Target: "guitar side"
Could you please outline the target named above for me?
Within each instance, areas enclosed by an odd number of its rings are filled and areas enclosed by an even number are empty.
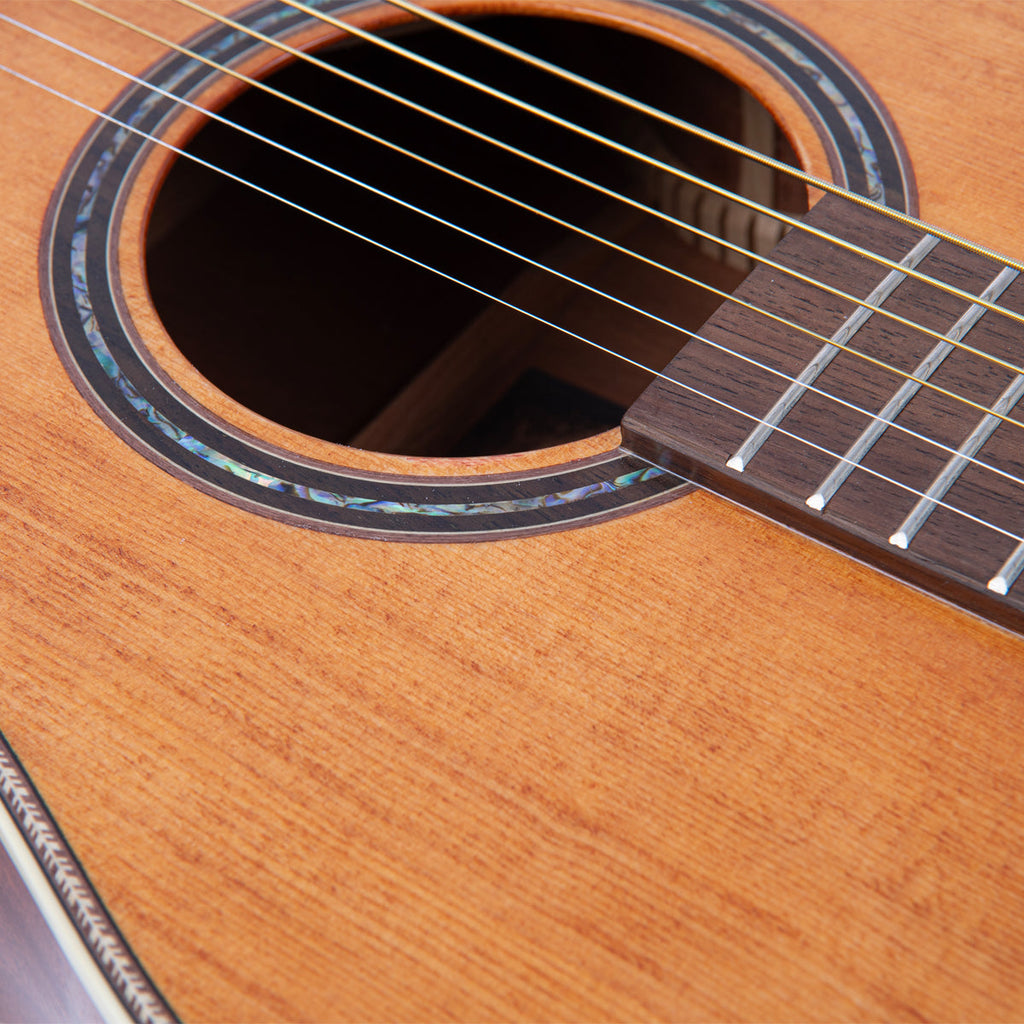
[[[1022,641],[701,491],[612,523],[475,546],[387,544],[307,531],[251,515],[186,487],[129,450],[93,415],[69,382],[49,341],[35,281],[39,234],[53,182],[91,117],[3,81],[3,178],[3,436],[0,727],[28,769],[118,924],[164,995],[184,1018],[746,1018],[1019,1017],[1023,1005]],[[1017,256],[1023,253],[1018,107],[1024,18],[1014,4],[975,6],[849,2],[779,4],[845,54],[879,93],[903,133],[918,179],[923,217]],[[180,38],[199,26],[190,14],[161,14]],[[102,106],[112,82],[98,73],[81,84]],[[140,68],[159,54],[143,48],[122,58]]]

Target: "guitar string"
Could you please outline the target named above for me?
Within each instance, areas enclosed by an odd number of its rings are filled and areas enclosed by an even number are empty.
[[[823,283],[681,220],[509,145],[347,72],[338,72],[341,76],[444,123],[457,128],[608,196],[767,265],[804,283],[824,290],[854,304],[889,318],[952,347],[979,354],[988,361],[1019,375],[1024,373],[1024,368],[984,353],[963,342],[899,316],[884,308]],[[784,323],[827,344],[842,350],[896,376],[1024,430],[1024,422],[945,388],[928,379],[906,372],[855,347],[846,345],[720,291],[702,281],[675,272],[657,263],[660,268],[683,278],[709,292],[746,306],[756,313]],[[205,64],[339,126],[348,128],[394,150],[400,147],[306,103],[294,99],[267,85],[209,59],[125,19],[97,7],[85,0],[71,0],[76,4],[147,38]],[[222,16],[210,14],[211,18],[259,40],[328,70],[334,70],[331,65]],[[610,246],[628,251],[612,242],[599,237],[478,182],[469,182],[521,207]],[[406,155],[454,177],[467,180],[453,171],[408,150],[400,150]],[[635,257],[649,263],[647,258],[628,250]],[[202,7],[189,3],[198,11],[206,13]],[[896,265],[901,273],[906,269]]]
[[[290,147],[147,81],[80,49],[32,28],[26,28],[32,35],[118,75],[164,97],[325,172],[368,190],[381,197],[435,220],[480,242],[494,247],[524,262],[668,327],[792,384],[799,383],[797,379],[778,369],[666,320],[548,266],[455,225]],[[841,398],[810,383],[800,384],[804,389],[923,442],[953,456],[960,455],[959,451],[937,440]],[[970,455],[967,461],[1023,486],[1024,479]],[[783,322],[800,330],[800,325],[778,318]],[[8,17],[0,13],[0,21],[11,22]],[[809,332],[822,340],[828,340],[824,336]]]
[[[887,318],[928,335],[939,341],[949,341],[943,335],[882,307],[859,301],[848,293],[780,264],[768,257],[751,251],[629,198],[571,174],[515,147],[451,121],[404,98],[376,88],[360,78],[278,40],[247,28],[229,17],[212,12],[192,0],[173,0],[178,4],[262,41],[305,62],[319,67],[331,74],[386,93],[390,98],[526,159],[646,211],[667,222],[673,223],[753,260],[847,300],[856,302]],[[920,279],[929,286],[1023,323],[1024,315],[925,275],[913,268],[900,268],[898,263],[858,247],[826,232],[714,185],[703,179],[566,121],[474,80],[466,79],[482,91],[495,94],[569,130],[603,144],[738,203],[812,234],[882,265]],[[395,44],[291,0],[277,0],[310,14],[332,26],[342,28],[420,63],[435,66],[433,62]],[[1023,368],[959,340],[953,346],[1017,374],[1024,373]],[[459,82],[467,77],[436,65],[439,72]],[[72,0],[75,4],[103,13],[85,0]]]
[[[721,186],[716,185],[673,165],[565,119],[553,113],[430,59],[381,36],[296,0],[276,0],[281,4],[303,12],[329,25],[487,95],[505,102],[583,137],[711,192],[763,215],[779,221],[791,228],[797,228],[883,266],[888,270],[899,269],[897,262],[770,207]],[[934,278],[915,268],[904,268],[904,273],[928,285],[972,304],[977,304],[1024,325],[1024,315],[1001,305]],[[181,6],[220,19],[194,0],[173,0]]]
[[[474,234],[370,186],[246,128],[142,80],[94,56],[0,14],[0,20],[16,25],[36,36],[154,91],[306,162],[429,217],[507,253],[583,288],[657,321],[670,328],[703,341],[708,345],[792,383],[797,383],[796,379],[755,359],[736,352],[662,319],[568,276]],[[935,440],[839,398],[815,386],[804,384],[803,388],[818,394],[871,419],[896,429],[947,452],[952,455],[960,455],[957,451]],[[966,457],[965,461],[973,463],[1013,482],[1024,483],[1012,474],[973,457]],[[653,372],[647,367],[642,367],[648,372]]]
[[[193,162],[285,205],[299,212],[467,289],[665,381],[672,386],[689,392],[756,424],[764,422],[759,417],[728,402],[710,395],[555,323],[383,243],[182,149],[90,105],[66,94],[0,62],[0,70],[55,97]],[[842,462],[898,488],[1017,542],[1024,544],[1024,537],[938,498],[929,498],[926,493],[887,475],[850,459],[777,425],[775,431],[838,462]]]
[[[800,181],[812,187],[847,200],[904,225],[913,228],[1020,271],[1024,271],[1024,264],[957,234],[947,231],[904,212],[884,205],[868,197],[744,145],[544,59],[409,0],[384,0],[390,4],[529,65],[538,68],[630,109],[641,112],[688,134]],[[290,0],[278,0],[294,7]]]
[[[735,351],[563,273],[450,222],[281,143],[130,73],[92,54],[73,46],[32,27],[21,24],[0,12],[0,21],[17,26],[31,35],[149,90],[325,172],[363,188],[379,196],[436,221],[544,271],[696,340],[793,384],[799,383],[798,379],[754,358]],[[885,425],[954,456],[961,455],[958,450],[885,417],[858,406],[809,383],[801,383],[804,390],[813,392],[872,420]],[[1024,479],[973,456],[966,456],[967,461],[1023,486]],[[781,318],[774,318],[825,341],[832,340]],[[765,312],[748,303],[742,303],[757,312]],[[833,341],[838,349],[844,347]],[[723,297],[732,298],[723,292]]]

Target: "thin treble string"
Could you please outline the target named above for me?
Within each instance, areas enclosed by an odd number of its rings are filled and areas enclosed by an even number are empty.
[[[415,258],[214,164],[143,130],[0,63],[0,70],[138,136],[312,218],[471,291],[665,381],[670,385],[687,391],[757,424],[765,422],[757,416],[680,381],[513,303]],[[982,526],[1023,544],[1024,538],[938,498],[932,498],[911,486],[861,464],[779,426],[774,426],[774,430],[833,459],[851,466],[909,493],[928,500]],[[720,346],[715,346],[734,356],[740,355]]]
[[[292,104],[303,110],[339,126],[351,129],[359,134],[434,168],[489,192],[494,195],[563,225],[586,236],[624,252],[631,253],[637,258],[682,278],[712,293],[744,306],[756,313],[791,327],[837,349],[842,350],[906,381],[911,381],[930,390],[975,409],[984,415],[989,415],[1014,426],[1024,429],[1024,423],[982,404],[937,385],[925,378],[917,377],[851,346],[842,344],[834,339],[816,332],[733,296],[699,280],[675,271],[617,244],[555,217],[543,211],[456,172],[353,125],[337,117],[296,99],[252,78],[194,52],[138,25],[95,6],[85,0],[72,0],[72,2],[124,27],[184,55],[197,60],[217,70],[228,74],[243,82]],[[342,73],[358,83],[399,101],[404,102],[418,110],[430,114],[448,123],[448,119],[386,90],[374,84],[347,73]],[[261,41],[274,42],[258,32],[249,31],[231,20],[216,18]],[[869,303],[863,302],[852,296],[842,293],[846,298],[855,303],[874,310],[878,308]],[[955,342],[936,332],[929,332],[944,343],[955,346]],[[308,58],[314,63],[332,70],[332,65],[327,65],[315,58]],[[641,314],[656,319],[660,319],[646,311],[631,307]],[[300,56],[308,56],[297,50],[284,46],[287,51]],[[673,220],[675,224],[696,231],[685,222]],[[619,195],[600,186],[594,186],[613,196]],[[486,139],[490,137],[468,128],[472,133]],[[717,240],[716,236],[705,233],[710,239]],[[364,187],[372,190],[372,186],[359,182]],[[549,270],[554,274],[565,277],[557,271]],[[456,230],[463,230],[457,226],[448,224]],[[586,288],[590,287],[566,278]],[[563,171],[567,175],[574,178],[577,176]],[[741,249],[745,253],[752,256],[755,254]],[[546,165],[553,169],[560,170],[553,165]],[[417,208],[418,212],[433,216]],[[673,325],[667,324],[675,329],[683,330]],[[619,301],[610,296],[604,295],[614,301]],[[486,240],[480,239],[487,244],[493,244]],[[91,60],[88,54],[81,54]],[[588,179],[579,178],[582,183]],[[459,126],[459,121],[451,123]],[[779,265],[780,270],[787,269]],[[651,208],[640,206],[646,210]],[[865,415],[874,415],[866,412]]]
[[[409,0],[384,0],[390,4],[457,33],[533,67],[538,68],[633,110],[638,111],[695,137],[829,193],[909,227],[916,229],[1017,270],[1024,271],[1024,264],[991,249],[855,192],[828,180],[736,142],[670,113],[511,45]]]
[[[366,87],[407,107],[575,182],[715,243],[806,284],[870,310],[874,313],[1017,374],[1024,373],[1024,367],[985,352],[962,340],[953,341],[939,332],[784,265],[768,256],[761,255],[680,219],[554,164],[385,89],[279,40],[249,28],[227,16],[216,13],[191,0],[173,0],[178,4],[243,33],[336,76]],[[298,9],[358,36],[365,32],[300,4]],[[876,255],[875,261],[912,277],[915,271]],[[84,0],[71,1],[117,22],[118,18]],[[964,291],[963,298],[975,305],[999,309],[980,297]],[[366,32],[372,40],[389,49],[396,49],[394,44]],[[795,219],[796,227],[811,233],[821,232]],[[427,60],[398,46],[397,49],[418,62]],[[686,174],[666,163],[662,168],[676,175]],[[718,190],[716,186],[695,177],[704,188]],[[630,149],[607,139],[609,145],[624,151]],[[943,288],[942,283],[928,279],[935,288]],[[836,245],[845,245],[840,240],[828,236]],[[768,215],[778,219],[778,215],[765,207]],[[524,103],[510,96],[510,101],[520,105]],[[636,151],[628,150],[642,159],[647,159]],[[735,200],[749,205],[747,201],[737,196]],[[278,0],[290,5],[292,0]],[[1019,315],[1006,311],[1015,319]]]
[[[661,318],[559,271],[480,236],[358,179],[288,146],[122,69],[96,56],[0,13],[0,21],[13,25],[42,40],[168,99],[305,163],[436,221],[544,271],[672,329],[792,384],[800,383],[796,378],[772,366]],[[812,384],[808,383],[801,386],[858,414],[883,424],[953,456],[959,455],[958,450],[885,417],[874,413]],[[1023,487],[1024,479],[972,456],[963,456],[965,460]],[[605,350],[619,358],[620,354]],[[640,367],[650,372],[647,366]]]
[[[712,183],[671,164],[565,119],[551,112],[455,70],[358,26],[307,5],[303,0],[277,0],[277,2],[308,14],[321,21],[487,95],[500,100],[592,141],[695,185],[765,216],[806,232],[891,270],[899,268],[897,263],[888,258],[768,206]],[[1024,324],[1024,315],[931,276],[914,268],[903,268],[902,272],[936,289]],[[191,0],[175,0],[179,4],[197,10],[203,9]]]

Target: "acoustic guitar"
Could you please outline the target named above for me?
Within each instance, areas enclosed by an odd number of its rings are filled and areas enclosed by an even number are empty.
[[[231,1],[7,0],[0,7],[3,412],[0,787],[4,799],[0,1016],[9,1019],[257,1020],[1018,1019],[1024,1011],[1024,582],[1024,295],[1020,110],[1024,9],[1012,2],[493,0],[261,2],[238,13]]]

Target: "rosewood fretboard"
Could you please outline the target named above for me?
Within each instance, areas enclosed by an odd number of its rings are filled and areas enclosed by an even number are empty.
[[[1024,327],[1018,320],[852,252],[803,229],[795,229],[780,244],[770,259],[808,279],[803,281],[774,266],[760,265],[735,293],[745,304],[726,301],[664,373],[628,411],[623,424],[625,448],[996,621],[1024,631],[1024,542],[1024,406],[1017,406],[1024,389]],[[1024,277],[1012,268],[830,195],[816,205],[804,222],[1014,313],[1024,309]]]

